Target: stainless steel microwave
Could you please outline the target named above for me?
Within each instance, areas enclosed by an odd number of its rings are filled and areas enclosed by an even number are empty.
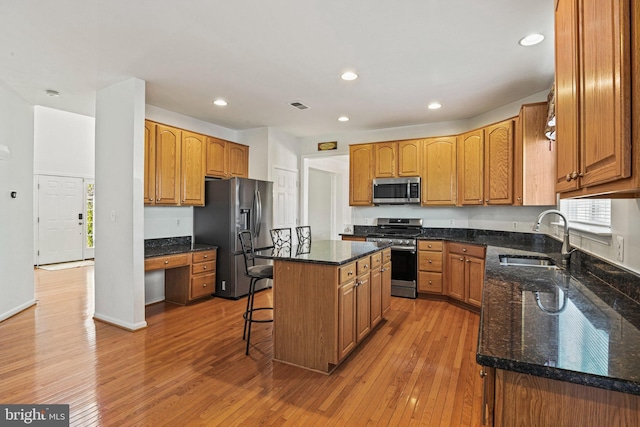
[[[373,204],[420,204],[421,186],[420,177],[403,177],[401,178],[382,178],[373,180]]]

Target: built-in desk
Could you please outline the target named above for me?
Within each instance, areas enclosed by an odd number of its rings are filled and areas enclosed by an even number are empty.
[[[145,271],[165,270],[165,301],[183,305],[195,300],[215,294],[217,246],[198,244],[191,244],[190,239],[185,241],[172,239],[156,239],[160,241],[145,246]]]
[[[390,305],[390,295],[391,277],[389,244],[327,240],[314,242],[308,246],[295,246],[291,248],[275,248],[256,252],[256,257],[272,259],[274,263],[273,296],[274,309],[273,338],[274,360],[328,374],[352,352],[383,318]]]

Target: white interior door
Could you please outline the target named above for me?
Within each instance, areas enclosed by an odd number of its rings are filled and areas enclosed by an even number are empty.
[[[84,222],[80,217],[84,212],[84,196],[83,179],[57,176],[38,175],[38,264],[46,264],[82,260],[84,244],[83,240]]]
[[[94,216],[95,210],[95,183],[93,179],[84,179],[84,213],[83,220],[84,224],[83,251],[83,259],[94,259],[94,249],[95,243],[94,239],[95,233],[95,220]]]
[[[309,168],[309,192],[310,194],[308,203],[309,209],[308,219],[312,230],[313,239],[324,240],[336,239],[337,237],[334,231],[335,207],[335,174],[322,170]]]
[[[295,171],[275,167],[273,168],[274,182],[274,203],[273,207],[274,211],[273,228],[292,228],[292,233],[295,237],[295,228],[297,224],[298,198],[298,173]]]

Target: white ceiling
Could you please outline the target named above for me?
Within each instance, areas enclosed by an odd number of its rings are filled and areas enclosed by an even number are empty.
[[[300,137],[348,131],[368,130],[469,118],[549,88],[554,76],[553,24],[553,0],[147,0],[0,0],[0,79],[30,103],[94,116],[96,91],[133,76],[147,81],[147,103],[236,130],[266,126],[276,127]],[[520,38],[536,31],[547,37],[540,45],[527,48],[517,45]],[[353,82],[341,81],[340,74],[351,68],[361,76]],[[222,108],[211,104],[217,96],[227,99],[229,106]],[[295,100],[311,107],[301,112],[287,104]],[[427,110],[426,105],[435,100],[444,106],[439,110]],[[46,88],[60,91],[58,99],[45,96]],[[342,124],[336,119],[345,114],[352,120]]]

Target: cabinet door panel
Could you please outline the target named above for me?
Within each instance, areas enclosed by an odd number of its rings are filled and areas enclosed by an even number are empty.
[[[447,294],[451,297],[461,301],[465,301],[465,258],[462,256],[449,253],[447,267]]]
[[[248,147],[243,145],[232,143],[227,143],[229,160],[229,167],[228,174],[233,177],[239,177],[248,178]]]
[[[419,140],[411,140],[407,141],[402,141],[398,143],[398,167],[397,176],[420,176],[421,172],[421,164],[422,158],[421,154],[422,142]]]
[[[339,340],[338,359],[341,360],[348,355],[351,350],[356,346],[356,302],[355,279],[339,288],[339,311],[338,315],[339,327]]]
[[[374,156],[373,155],[373,148],[371,144],[363,144],[350,146],[350,205],[354,206],[361,205],[372,205],[372,187],[373,165]]]
[[[155,203],[156,178],[155,149],[155,138],[156,124],[145,120],[145,154],[144,177],[144,203],[150,205]]]
[[[469,291],[467,301],[471,305],[478,307],[480,307],[482,302],[482,294],[484,279],[485,263],[484,259],[469,257],[465,259],[466,269],[466,277]]]
[[[226,141],[217,138],[209,137],[207,139],[207,146],[206,173],[208,176],[219,177],[224,177],[228,169],[228,155],[226,149]]]
[[[358,278],[358,285],[356,288],[356,327],[357,335],[356,342],[359,342],[367,336],[371,329],[371,317],[370,313],[371,297],[370,299],[371,291],[370,275],[367,274]]]
[[[181,131],[178,129],[157,124],[156,129],[156,204],[171,204],[176,205],[180,203],[180,179]]]
[[[484,156],[485,168],[484,181],[485,203],[495,205],[513,204],[513,120],[508,120],[503,122],[487,127],[485,131],[485,152]]]
[[[578,183],[576,179],[567,181],[566,176],[578,171],[578,95],[577,4],[576,0],[558,0],[555,18],[556,88],[555,97],[557,158],[556,171],[556,191],[563,192],[577,189]]]
[[[204,205],[204,187],[206,148],[205,136],[189,132],[184,131],[182,139],[181,167],[182,171],[181,176],[181,205]]]
[[[396,156],[397,146],[397,142],[390,142],[386,143],[378,143],[374,144],[375,156],[375,171],[374,176],[377,178],[391,178],[396,176],[396,164],[397,160]]]
[[[484,153],[484,131],[481,129],[462,135],[458,149],[458,204],[463,205],[483,205],[484,193],[483,189],[484,183],[484,165],[483,161]]]
[[[381,299],[382,293],[382,277],[381,268],[376,268],[371,271],[370,304],[370,318],[371,328],[375,327],[382,319],[382,303]]]
[[[423,160],[422,205],[456,205],[457,192],[457,171],[456,167],[457,161],[456,157],[457,153],[457,137],[453,136],[451,137],[429,138],[424,141],[423,151]]]
[[[579,28],[581,52],[580,70],[581,90],[580,94],[581,112],[580,118],[581,162],[583,176],[580,183],[584,187],[630,176],[631,168],[631,145],[629,121],[631,108],[630,98],[629,39],[620,35],[629,34],[629,1],[625,0],[606,1],[598,0],[581,0],[579,14],[582,23]]]

